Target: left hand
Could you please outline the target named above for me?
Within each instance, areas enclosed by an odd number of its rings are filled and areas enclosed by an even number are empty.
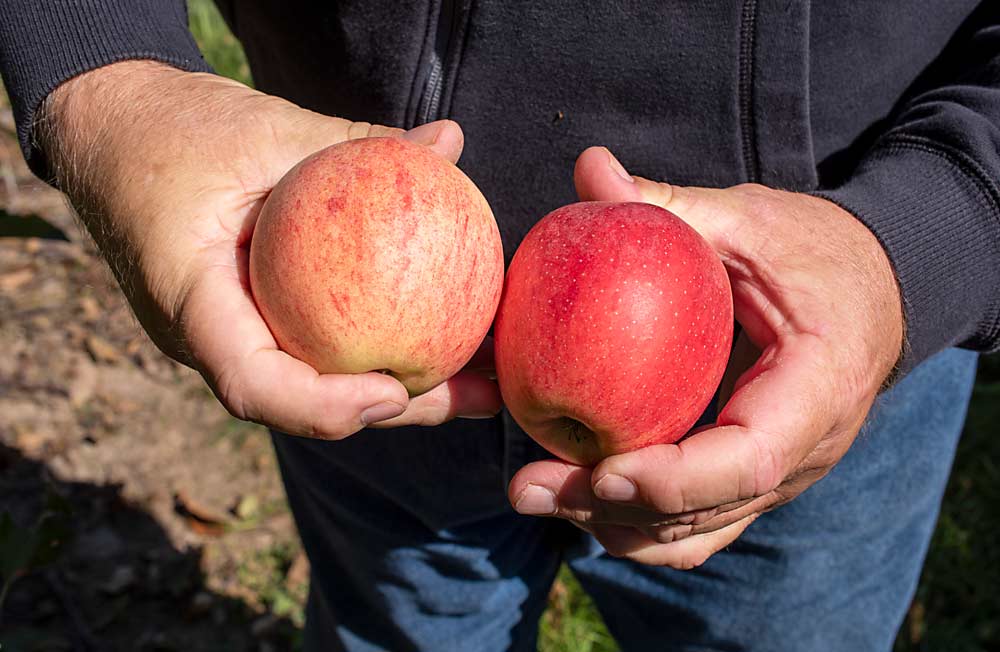
[[[590,148],[576,161],[575,182],[580,200],[645,201],[668,209],[693,226],[715,249],[727,268],[733,286],[735,317],[743,328],[722,384],[717,422],[672,445],[658,445],[607,458],[592,469],[550,459],[522,467],[509,486],[509,499],[520,513],[565,518],[594,535],[610,554],[643,563],[685,569],[695,567],[735,540],[758,515],[793,499],[829,472],[851,446],[876,396],[897,362],[903,345],[902,301],[889,260],[873,234],[851,214],[824,199],[750,184],[723,189],[672,186],[628,175],[606,148]]]

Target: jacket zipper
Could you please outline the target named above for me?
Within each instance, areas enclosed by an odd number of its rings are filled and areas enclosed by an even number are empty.
[[[437,29],[435,37],[434,49],[431,53],[429,69],[418,106],[417,117],[417,124],[423,124],[439,118],[441,100],[445,79],[445,67],[456,30],[458,15],[457,0],[441,0],[438,15]]]
[[[757,9],[757,0],[744,0],[741,28],[739,83],[739,106],[743,156],[747,182],[757,182],[759,175],[756,147],[756,138],[754,116],[753,78],[755,50],[755,29]]]

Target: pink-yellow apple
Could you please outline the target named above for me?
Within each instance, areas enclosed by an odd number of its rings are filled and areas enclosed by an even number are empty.
[[[517,423],[549,452],[574,463],[591,465],[605,457],[658,443],[672,443],[684,435],[703,412],[719,384],[729,356],[732,337],[733,303],[727,272],[715,252],[697,232],[672,213],[650,204],[585,202],[559,208],[537,223],[522,242],[509,268],[494,330],[497,376],[504,402]]]
[[[320,151],[299,163],[280,180],[265,202],[251,238],[250,279],[254,299],[281,349],[324,373],[386,372],[398,379],[414,397],[453,376],[469,361],[489,330],[499,299],[504,275],[501,237],[488,203],[472,181],[453,164],[426,148],[399,138],[370,138],[343,142]]]

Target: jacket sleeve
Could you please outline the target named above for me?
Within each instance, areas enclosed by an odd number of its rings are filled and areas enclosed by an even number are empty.
[[[0,69],[16,121],[19,143],[31,169],[44,180],[49,176],[44,156],[34,145],[31,132],[36,113],[45,98],[61,83],[84,72],[118,61],[133,59],[156,60],[188,71],[210,71],[187,27],[187,8],[183,0],[0,0]]]
[[[947,68],[928,70],[929,81],[905,99],[889,119],[888,126],[846,180],[835,188],[822,188],[815,193],[836,203],[859,218],[879,239],[894,266],[904,301],[908,345],[900,369],[904,373],[943,348],[955,345],[982,351],[996,350],[1000,344],[1000,3],[984,2],[958,37],[948,47]]]

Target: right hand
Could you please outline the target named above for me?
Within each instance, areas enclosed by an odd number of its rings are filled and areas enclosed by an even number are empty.
[[[182,71],[154,62],[128,61],[96,69],[62,84],[46,102],[38,129],[42,147],[57,178],[108,261],[138,319],[162,352],[200,372],[224,406],[235,416],[293,434],[330,439],[343,438],[366,426],[436,425],[457,416],[486,417],[496,414],[502,405],[496,384],[487,375],[492,358],[488,342],[464,371],[427,393],[409,400],[406,389],[392,377],[375,372],[355,375],[322,374],[280,350],[259,313],[248,288],[248,246],[255,221],[267,194],[288,169],[317,150],[348,139],[396,134],[427,146],[454,162],[462,152],[463,136],[457,124],[445,121],[424,125],[410,132],[320,115],[222,77]]]

